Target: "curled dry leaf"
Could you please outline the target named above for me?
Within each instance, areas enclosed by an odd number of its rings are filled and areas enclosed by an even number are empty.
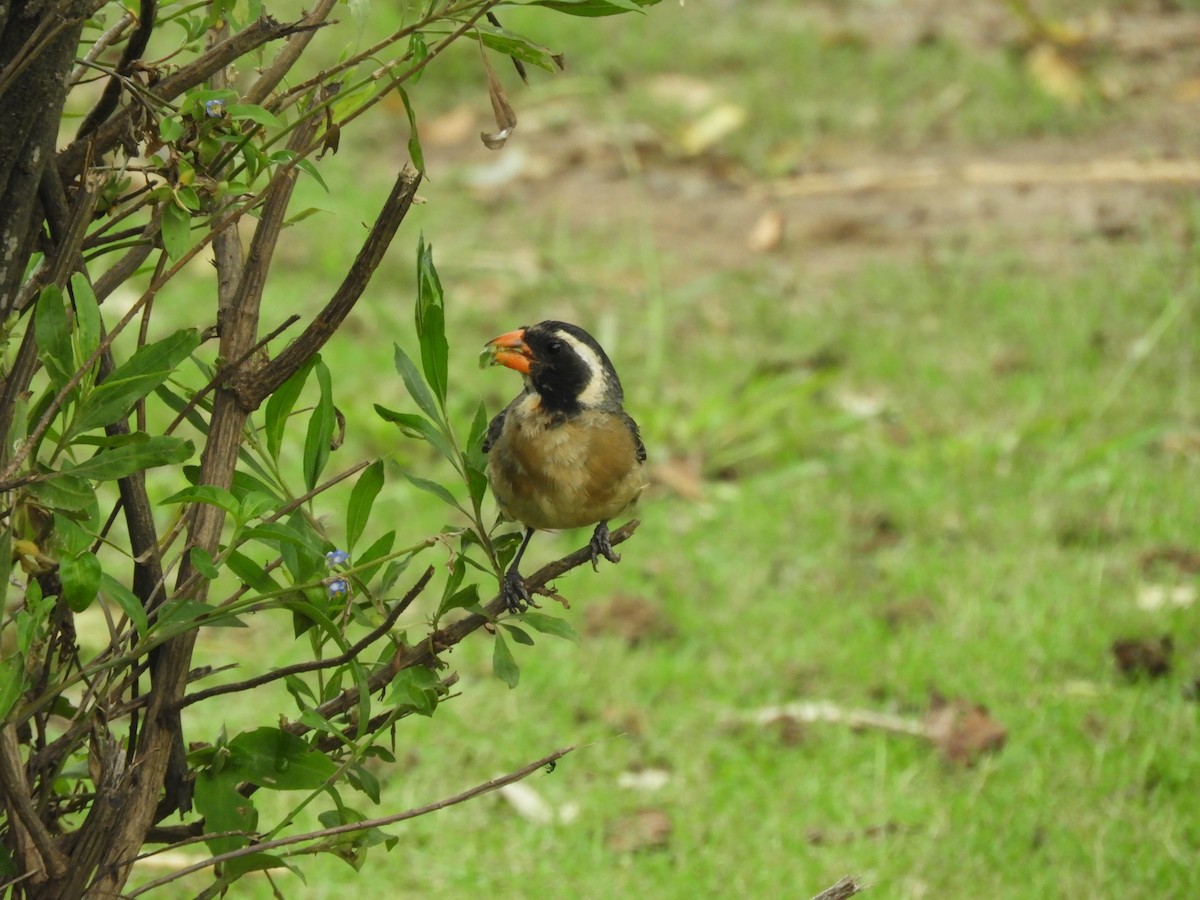
[[[488,83],[489,94],[498,131],[493,133],[481,132],[481,140],[488,149],[501,149],[517,125],[517,118],[504,89],[485,54],[483,60]]]
[[[611,851],[623,854],[666,847],[669,843],[673,827],[670,817],[664,810],[656,808],[646,808],[622,817],[611,824],[606,839],[606,844]]]

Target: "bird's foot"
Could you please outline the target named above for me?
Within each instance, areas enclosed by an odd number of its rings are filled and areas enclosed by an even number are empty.
[[[589,548],[592,566],[594,571],[598,571],[598,561],[601,556],[613,563],[620,563],[621,556],[614,550],[610,540],[607,522],[600,522],[596,527],[589,544]]]
[[[507,609],[514,614],[520,614],[530,607],[540,608],[538,604],[533,600],[530,592],[526,586],[523,578],[516,569],[512,568],[505,573],[501,587],[501,594]]]

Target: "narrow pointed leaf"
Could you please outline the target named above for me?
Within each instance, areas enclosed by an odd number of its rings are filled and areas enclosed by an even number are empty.
[[[384,483],[384,465],[382,460],[376,460],[361,473],[353,488],[347,509],[346,540],[346,549],[351,551],[363,533],[368,523],[372,507]]]
[[[184,329],[158,342],[142,347],[112,373],[87,396],[71,429],[72,436],[104,426],[127,416],[135,403],[154,390],[171,376],[182,361],[199,346],[200,339],[199,332],[194,329]]]

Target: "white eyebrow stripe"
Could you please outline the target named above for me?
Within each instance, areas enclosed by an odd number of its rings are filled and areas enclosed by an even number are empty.
[[[591,374],[590,379],[578,398],[580,405],[585,408],[594,408],[604,406],[608,399],[611,389],[605,367],[593,349],[567,332],[557,331],[555,336],[568,344],[584,363]]]

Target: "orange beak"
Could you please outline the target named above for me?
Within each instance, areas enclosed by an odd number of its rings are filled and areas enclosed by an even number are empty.
[[[494,338],[485,344],[485,357],[490,353],[490,365],[502,365],[515,370],[525,375],[529,375],[532,358],[530,349],[524,340],[525,330],[521,328]]]

